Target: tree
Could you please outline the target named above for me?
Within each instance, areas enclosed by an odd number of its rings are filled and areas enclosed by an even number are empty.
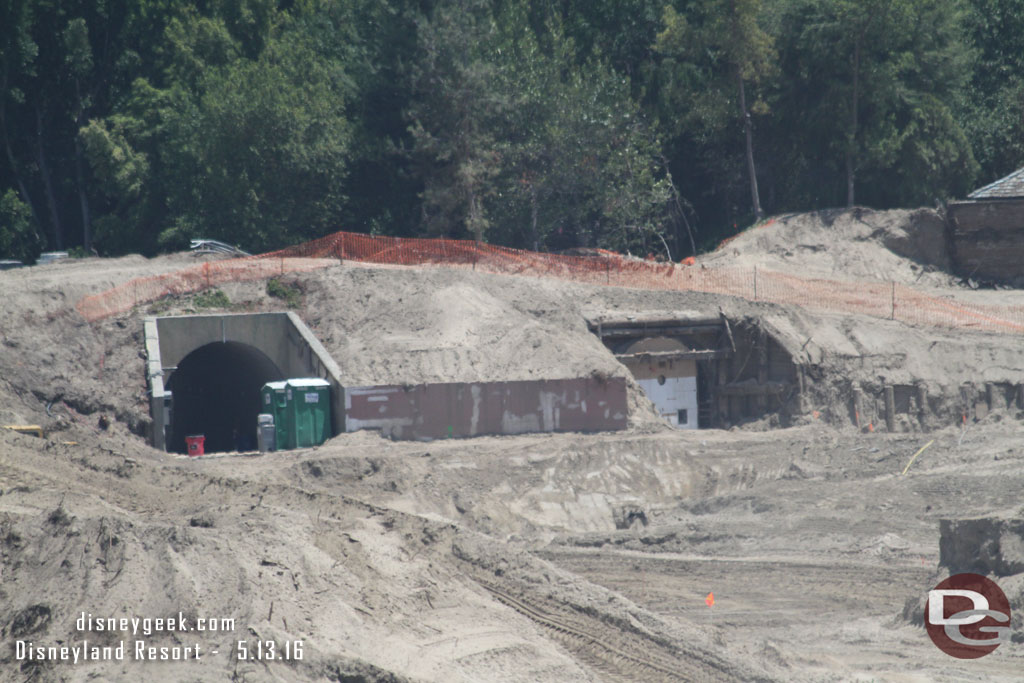
[[[970,0],[963,19],[966,34],[977,53],[971,75],[957,103],[956,118],[966,134],[980,167],[980,183],[990,182],[1021,166],[1024,161],[1024,0]]]
[[[710,70],[712,74],[709,85],[716,90],[718,97],[730,99],[729,92],[736,88],[738,110],[743,126],[745,142],[745,153],[753,211],[757,219],[763,218],[764,213],[761,207],[753,149],[753,121],[747,102],[746,83],[758,84],[774,72],[774,54],[771,37],[759,26],[760,0],[716,0],[702,6],[700,20],[703,25],[700,31],[693,30],[686,18],[670,6],[666,6],[663,19],[665,29],[658,34],[656,46],[663,54],[690,59],[706,56],[711,59]],[[763,102],[759,101],[754,105],[764,112]]]
[[[526,2],[504,4],[496,15],[481,3],[457,1],[437,5],[421,26],[421,57],[413,70],[414,96],[409,112],[414,145],[411,154],[423,183],[424,227],[433,234],[465,234],[506,244],[553,248],[587,246],[662,251],[664,231],[671,220],[670,186],[660,160],[660,143],[630,95],[630,80],[612,69],[597,55],[582,59],[555,13],[548,14],[537,28]]]
[[[17,259],[27,263],[33,263],[41,251],[42,242],[35,228],[33,218],[28,205],[21,201],[14,190],[8,189],[0,198],[0,257]]]
[[[349,95],[347,78],[340,65],[318,55],[299,34],[289,34],[270,42],[257,61],[240,58],[221,69],[212,70],[199,81],[200,93],[167,120],[174,151],[165,162],[175,184],[167,199],[173,222],[160,237],[165,244],[183,244],[186,237],[211,236],[235,243],[249,249],[264,249],[318,236],[335,226],[345,200],[344,189],[352,128],[344,112]]]
[[[829,0],[797,0],[784,6],[780,23],[780,57],[784,76],[773,99],[775,108],[789,129],[797,125],[806,139],[809,157],[839,155],[847,206],[857,201],[858,177],[869,178],[869,200],[881,206],[933,200],[972,178],[976,166],[962,130],[952,115],[952,108],[968,77],[971,53],[962,40],[960,3],[956,0]]]
[[[629,80],[595,58],[576,66],[571,44],[554,24],[548,26],[553,52],[546,56],[524,35],[515,62],[520,65],[511,89],[522,96],[516,107],[511,127],[516,132],[505,198],[522,213],[529,206],[530,237],[524,241],[555,248],[594,246],[642,252],[662,251],[666,230],[672,221],[672,187],[660,159],[660,142],[631,97]]]
[[[438,3],[429,15],[421,15],[417,22],[418,58],[409,68],[413,99],[407,111],[414,146],[411,151],[418,175],[423,179],[422,206],[423,225],[432,234],[458,234],[461,227],[478,241],[482,241],[490,223],[484,204],[491,187],[491,181],[500,168],[501,154],[498,132],[509,105],[508,93],[502,89],[503,75],[499,73],[498,30],[490,10],[490,3],[483,0],[452,0]]]
[[[186,246],[190,237],[220,238],[250,250],[264,250],[319,236],[340,224],[353,128],[345,111],[353,90],[346,63],[345,17],[317,4],[265,18],[266,2],[259,0],[247,5],[237,2],[216,5],[208,15],[188,6],[163,22],[163,49],[149,77],[136,80],[111,114],[84,125],[81,137],[93,173],[102,181],[105,214],[96,224],[105,244],[117,250],[133,248],[148,251]]]

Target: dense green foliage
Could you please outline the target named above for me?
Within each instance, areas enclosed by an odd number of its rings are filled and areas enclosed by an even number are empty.
[[[1024,0],[101,0],[0,0],[0,256],[32,260],[43,247],[109,254],[182,248],[191,237],[216,238],[259,252],[343,229],[383,234],[469,238],[542,250],[594,246],[682,257],[723,238],[761,214],[854,204],[887,207],[929,204],[951,198],[1024,165]]]

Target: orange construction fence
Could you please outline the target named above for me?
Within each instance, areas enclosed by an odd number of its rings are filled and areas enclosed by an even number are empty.
[[[400,238],[339,232],[312,241],[262,255],[208,262],[167,274],[131,280],[106,291],[82,298],[75,307],[88,322],[129,311],[138,305],[170,295],[196,292],[228,282],[262,279],[293,272],[310,271],[346,261],[393,266],[431,266],[472,269],[487,273],[552,277],[583,283],[633,288],[714,293],[844,314],[861,314],[919,324],[967,328],[1006,333],[1024,333],[1024,307],[990,306],[962,303],[889,282],[855,282],[806,278],[756,268],[736,267],[706,268],[700,265],[663,263],[629,257],[599,249],[585,255],[544,254],[463,240]]]

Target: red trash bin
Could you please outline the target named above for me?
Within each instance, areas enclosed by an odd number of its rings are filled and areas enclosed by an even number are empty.
[[[187,445],[187,451],[189,456],[200,456],[204,454],[204,449],[205,435],[193,435],[191,436],[186,436],[185,438]]]

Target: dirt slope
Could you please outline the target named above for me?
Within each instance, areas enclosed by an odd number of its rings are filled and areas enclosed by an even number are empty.
[[[950,286],[958,280],[948,274],[950,263],[945,241],[943,216],[931,209],[877,211],[864,208],[840,209],[778,216],[741,233],[714,252],[699,259],[705,265],[755,265],[769,269],[814,277],[831,277],[888,281],[935,286]]]
[[[281,681],[1018,680],[1024,649],[1011,643],[979,661],[955,661],[935,649],[913,617],[921,596],[951,569],[939,566],[939,520],[1019,512],[1022,413],[1007,403],[979,422],[908,425],[901,434],[861,434],[846,417],[849,385],[924,381],[934,397],[959,395],[965,384],[1023,383],[1019,336],[919,327],[860,317],[833,316],[704,294],[640,291],[457,271],[337,266],[285,279],[301,291],[298,309],[353,383],[522,379],[627,373],[586,328],[585,317],[682,314],[765,321],[778,341],[816,371],[804,426],[791,429],[675,432],[661,425],[632,381],[629,431],[606,435],[544,434],[430,443],[392,443],[367,432],[339,436],[319,448],[264,456],[216,456],[196,461],[155,452],[143,442],[148,421],[141,338],[141,316],[195,311],[195,297],[172,298],[96,324],[86,324],[71,309],[76,298],[137,276],[192,263],[190,255],[156,259],[86,260],[0,274],[0,422],[39,422],[49,430],[45,439],[0,432],[0,680],[156,679]],[[745,233],[712,257],[849,278],[882,276],[962,295],[937,268],[933,212],[859,212],[790,217]],[[203,660],[175,662],[54,663],[17,661],[14,643],[135,642],[132,633],[82,634],[74,625],[82,611],[96,615],[235,619],[228,631],[159,633],[147,639],[157,648],[201,643]],[[303,642],[302,661],[238,661],[238,641]],[[233,311],[282,310],[260,281],[224,286]],[[998,578],[1024,618],[1024,576]],[[979,302],[998,303],[1006,292],[973,292]],[[899,475],[913,453],[935,438],[905,476]]]

